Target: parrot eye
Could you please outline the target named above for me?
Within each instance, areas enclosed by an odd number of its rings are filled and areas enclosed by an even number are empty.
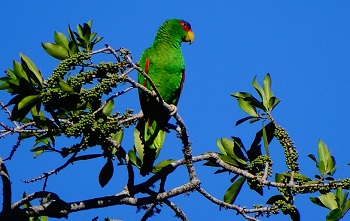
[[[184,21],[180,21],[179,23],[185,31],[187,31],[191,30],[191,26],[188,22]]]

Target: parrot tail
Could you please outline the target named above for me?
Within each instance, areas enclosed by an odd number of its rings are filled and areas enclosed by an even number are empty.
[[[161,148],[164,142],[166,132],[158,125],[156,121],[147,120],[141,119],[136,127],[134,134],[134,138],[135,148],[138,155],[142,163],[140,170],[140,174],[143,176],[148,175],[152,171],[154,162],[158,156]]]

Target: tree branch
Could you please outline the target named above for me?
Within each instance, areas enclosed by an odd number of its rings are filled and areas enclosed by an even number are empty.
[[[5,165],[1,157],[0,160],[0,174],[3,186],[3,192],[2,190],[3,200],[2,211],[0,214],[0,220],[2,217],[5,221],[7,219],[10,214],[11,216],[11,210],[12,194],[11,183],[9,175]]]

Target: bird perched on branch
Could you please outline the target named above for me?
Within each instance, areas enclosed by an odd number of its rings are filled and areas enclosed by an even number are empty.
[[[140,66],[145,73],[151,80],[157,89],[153,88],[149,80],[145,77],[143,73],[138,73],[138,82],[154,93],[155,96],[151,96],[139,88],[139,98],[144,117],[139,121],[134,133],[134,141],[136,151],[142,163],[140,171],[141,175],[146,175],[152,171],[154,161],[157,157],[164,142],[166,126],[172,114],[164,108],[161,102],[153,97],[161,97],[165,102],[173,107],[173,114],[177,110],[176,106],[178,102],[185,78],[185,65],[181,47],[181,42],[187,42],[192,43],[194,39],[194,34],[189,23],[183,20],[177,19],[169,19],[162,24],[158,30],[154,41],[151,47],[147,48],[143,53],[140,59]],[[156,91],[160,92],[157,95]]]

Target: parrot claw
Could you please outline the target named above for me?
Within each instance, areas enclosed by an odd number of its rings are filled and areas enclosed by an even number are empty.
[[[157,94],[155,90],[150,91],[152,92],[153,96],[157,97]]]
[[[169,111],[170,111],[169,115],[171,115],[171,116],[175,114],[176,114],[177,110],[177,106],[176,106],[172,104],[170,104],[169,107]]]

